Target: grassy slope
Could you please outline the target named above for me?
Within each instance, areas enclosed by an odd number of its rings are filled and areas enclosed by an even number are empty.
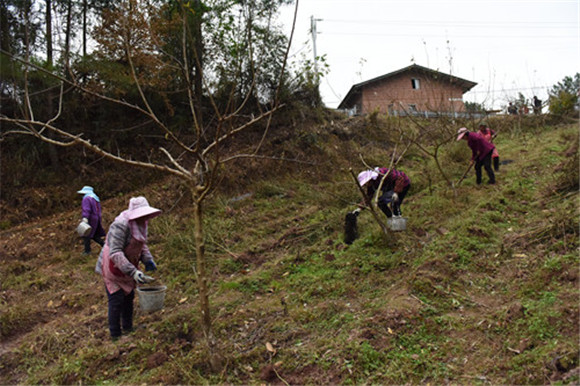
[[[222,372],[210,373],[200,330],[193,265],[191,224],[186,211],[169,211],[151,223],[151,246],[160,268],[155,276],[169,287],[164,311],[153,314],[136,313],[137,332],[122,342],[110,343],[106,332],[106,298],[99,278],[92,271],[94,259],[79,258],[81,247],[69,231],[77,216],[76,210],[9,229],[0,234],[1,317],[0,384],[74,383],[255,384],[266,382],[281,384],[440,383],[546,384],[551,382],[578,383],[578,192],[554,192],[560,177],[553,172],[566,158],[564,153],[577,138],[577,125],[498,137],[501,159],[514,161],[500,169],[497,186],[476,186],[471,174],[455,193],[437,184],[428,189],[421,155],[411,152],[402,165],[415,184],[402,209],[409,220],[407,231],[384,238],[367,212],[358,217],[361,237],[348,248],[342,243],[342,222],[349,203],[359,201],[344,157],[358,169],[356,154],[361,148],[375,160],[385,159],[380,146],[345,144],[335,139],[322,145],[335,162],[330,180],[313,184],[301,174],[261,182],[251,189],[252,196],[232,202],[231,197],[216,196],[206,209],[207,249],[213,279],[211,302],[215,328],[225,365]],[[175,198],[172,186],[160,184],[146,192],[153,205],[170,208]],[[125,206],[126,196],[106,201],[107,223]],[[449,172],[456,178],[462,174],[462,164],[449,164]],[[463,153],[462,143],[452,145],[455,152]]]

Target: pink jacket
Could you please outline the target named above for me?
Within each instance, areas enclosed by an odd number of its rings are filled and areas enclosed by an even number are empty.
[[[495,147],[495,145],[487,141],[483,136],[478,133],[474,132],[469,132],[467,142],[472,151],[472,160],[475,161],[476,159],[480,161],[484,159],[490,152],[492,152]]]
[[[481,134],[488,142],[493,143],[493,135],[496,133],[491,129],[486,127],[485,129],[480,129],[479,134]],[[494,146],[494,149],[492,154],[492,158],[500,157],[497,150],[497,147]]]
[[[143,232],[138,235],[138,231],[134,224],[134,221],[129,221],[126,216],[128,211],[123,211],[115,220],[111,225],[106,240],[105,245],[99,257],[97,264],[96,271],[102,275],[107,289],[111,294],[121,289],[127,294],[134,290],[136,284],[132,276],[138,268],[139,262],[145,263],[149,261],[153,261],[153,257],[146,244],[147,236],[147,225]]]

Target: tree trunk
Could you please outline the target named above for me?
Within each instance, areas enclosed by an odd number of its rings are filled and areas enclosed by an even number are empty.
[[[46,19],[47,59],[46,63],[48,68],[52,70],[53,64],[53,57],[52,12],[52,0],[46,0]],[[53,169],[58,170],[60,165],[56,145],[48,144],[47,150],[49,154],[49,158]],[[53,105],[53,100],[56,98],[52,89],[47,94],[47,116],[51,118],[54,112]],[[52,133],[46,134],[51,138],[53,137]]]
[[[82,52],[83,58],[86,57],[87,53],[87,17],[88,7],[87,0],[83,0],[83,4],[82,15],[83,18],[82,23]]]
[[[68,0],[68,6],[66,18],[65,35],[65,39],[64,56],[63,60],[65,69],[68,75],[70,67],[70,48],[72,25],[72,8],[73,10],[72,0]]]
[[[208,279],[205,262],[205,247],[203,225],[203,220],[202,199],[198,193],[197,186],[191,187],[193,201],[194,211],[193,215],[194,219],[194,236],[196,253],[197,281],[198,285],[200,309],[202,317],[202,326],[206,341],[208,352],[209,364],[214,372],[218,372],[222,370],[223,366],[223,356],[218,352],[217,343],[213,334],[209,302]]]
[[[51,10],[52,4],[51,0],[46,0],[46,29],[47,51],[47,64],[51,69],[53,62],[53,58],[52,25],[52,14]]]
[[[8,17],[8,12],[7,5],[2,1],[0,1],[0,48],[7,52],[13,52],[12,47]]]
[[[200,309],[202,317],[202,327],[207,338],[211,338],[211,319],[209,307],[208,287],[207,283],[208,281],[205,264],[205,248],[202,215],[203,217],[202,203],[197,193],[196,186],[193,189],[194,215],[194,235],[196,254],[197,277],[200,302]]]
[[[195,107],[198,124],[202,127],[203,123],[202,101],[203,95],[203,67],[202,69],[203,58],[202,17],[200,0],[196,0],[195,3],[196,14],[194,16],[193,29],[195,57],[194,66],[195,71],[194,76],[194,85]]]

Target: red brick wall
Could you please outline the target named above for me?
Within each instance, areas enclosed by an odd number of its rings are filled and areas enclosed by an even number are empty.
[[[461,87],[452,85],[448,82],[443,82],[423,74],[404,73],[370,85],[364,86],[362,93],[361,107],[363,114],[373,112],[377,107],[380,113],[387,113],[390,105],[392,110],[401,112],[406,111],[410,111],[409,105],[414,104],[418,112],[460,112],[465,111],[465,107],[462,98],[463,93]],[[419,79],[420,85],[419,89],[412,89],[412,78]]]

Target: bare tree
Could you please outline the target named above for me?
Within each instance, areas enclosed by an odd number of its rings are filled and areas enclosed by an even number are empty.
[[[203,217],[204,213],[204,203],[210,193],[218,187],[227,169],[223,165],[241,158],[258,157],[272,117],[282,106],[277,99],[278,91],[282,82],[293,31],[290,36],[278,78],[278,86],[268,107],[254,117],[240,114],[248,99],[244,98],[232,108],[233,97],[222,112],[213,98],[211,90],[208,86],[199,55],[199,30],[194,31],[193,50],[189,49],[193,33],[187,28],[182,28],[182,60],[172,57],[172,63],[155,64],[171,66],[182,74],[187,88],[187,102],[193,125],[186,136],[182,136],[166,124],[155,111],[144,89],[142,77],[135,63],[141,53],[137,52],[131,39],[132,33],[145,33],[131,29],[136,25],[131,19],[136,13],[123,13],[125,19],[120,23],[126,31],[120,35],[133,82],[140,99],[138,103],[132,103],[85,87],[67,76],[58,75],[33,64],[26,58],[11,57],[24,65],[25,70],[32,68],[50,75],[62,82],[58,110],[50,119],[42,120],[35,118],[28,91],[28,83],[24,84],[24,100],[28,113],[21,117],[0,116],[0,120],[9,128],[0,133],[4,137],[11,135],[30,135],[48,143],[60,146],[81,146],[103,157],[131,166],[150,169],[179,177],[186,185],[190,195],[193,208],[194,234],[196,257],[196,270],[203,329],[210,353],[210,364],[218,366],[215,338],[213,334],[209,300],[209,279],[206,269]],[[82,92],[137,112],[155,126],[171,146],[159,147],[158,152],[165,160],[155,161],[146,154],[142,160],[134,160],[127,156],[116,154],[91,141],[82,134],[72,133],[58,124],[63,108],[63,90],[65,85],[74,87]],[[230,140],[254,126],[259,122],[264,124],[262,139],[249,151],[244,152],[226,147]],[[202,112],[199,102],[201,91],[196,87],[204,87],[204,96],[208,98],[212,108],[213,126],[203,126]],[[181,14],[185,27],[187,14],[192,10],[184,8]],[[148,30],[152,42],[156,42],[155,32]],[[192,63],[195,63],[195,77],[191,76]],[[140,24],[138,28],[150,28],[150,25]],[[296,1],[294,18],[299,7]],[[190,3],[181,3],[183,7],[188,7]],[[147,47],[150,51],[156,47]]]
[[[375,221],[381,230],[384,237],[388,237],[389,232],[379,213],[378,204],[378,200],[382,193],[382,189],[383,185],[391,171],[395,168],[407,152],[414,142],[413,140],[407,139],[406,143],[403,143],[405,136],[404,132],[400,127],[398,128],[399,134],[399,138],[392,151],[391,155],[391,159],[388,167],[389,171],[381,177],[381,180],[377,189],[373,197],[368,197],[364,191],[351,167],[349,171],[359,191],[366,206],[370,211]],[[372,168],[361,154],[358,155],[367,169],[372,169]],[[402,143],[405,147],[399,152],[398,148]]]

